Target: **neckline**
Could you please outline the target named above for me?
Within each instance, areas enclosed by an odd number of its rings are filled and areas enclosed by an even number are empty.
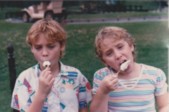
[[[39,63],[38,62],[35,66],[35,75],[36,73],[39,78],[41,71],[42,73],[42,70]],[[59,60],[59,73],[58,71],[57,75],[53,76],[56,77],[60,76],[61,71],[62,69],[61,70],[62,66],[61,68],[62,64]]]
[[[130,79],[126,80],[124,79],[120,79],[119,78],[118,83],[127,90],[130,90],[136,87],[142,75],[143,71],[143,67],[140,63],[141,69],[141,70],[138,77],[137,77]],[[134,79],[134,85],[133,83],[131,87],[127,87],[122,81],[119,80],[128,81],[132,80],[133,81]]]

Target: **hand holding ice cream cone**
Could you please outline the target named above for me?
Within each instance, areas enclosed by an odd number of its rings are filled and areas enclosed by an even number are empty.
[[[50,67],[51,63],[48,61],[44,61],[43,64],[44,69],[45,68]]]

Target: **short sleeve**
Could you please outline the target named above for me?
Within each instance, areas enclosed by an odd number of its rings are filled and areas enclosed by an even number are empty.
[[[92,94],[96,94],[97,91],[100,85],[100,84],[104,78],[106,76],[111,73],[110,72],[107,68],[103,68],[99,70],[94,73],[93,79],[93,83]],[[112,73],[113,73],[113,72],[112,71]]]
[[[24,82],[22,80],[18,79],[16,81],[14,90],[12,96],[11,107],[17,110],[22,110],[24,112],[24,111],[26,107],[27,103],[26,99],[28,99],[28,96],[27,89],[22,82]]]
[[[93,83],[92,94],[96,94],[97,90],[98,89],[101,82],[103,78],[97,73],[95,73],[93,79]]]
[[[79,105],[80,109],[83,108],[87,107],[89,102],[90,102],[92,98],[91,91],[91,86],[89,82],[86,77],[85,78],[82,74],[80,77],[79,94],[79,97],[78,95],[79,99]]]
[[[15,85],[12,96],[11,103],[11,107],[22,112],[26,112],[25,111],[32,102],[33,97],[35,92],[33,91],[29,81],[29,78],[25,77],[26,76],[31,75],[25,72],[22,72],[17,79],[15,83]]]
[[[157,72],[156,83],[155,87],[156,85],[155,91],[155,95],[158,96],[163,94],[167,92],[167,88],[166,77],[165,73],[161,70],[159,69]]]

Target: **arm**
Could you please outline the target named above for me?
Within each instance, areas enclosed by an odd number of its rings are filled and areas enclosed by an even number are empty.
[[[38,89],[36,93],[33,101],[29,108],[28,108],[26,112],[41,112],[42,108],[44,104],[44,102],[48,95],[51,89],[54,82],[54,79],[49,68],[47,68],[40,74],[39,81],[39,85]]]
[[[156,97],[156,99],[158,107],[158,111],[161,112],[168,112],[169,110],[168,97],[168,93],[166,93],[164,94]]]
[[[117,76],[115,75],[109,75],[105,77],[101,83],[99,88],[98,89],[96,93],[93,97],[90,107],[90,112],[107,112],[108,110],[108,104],[109,92],[110,92],[116,89],[117,82],[118,80],[117,81]]]
[[[46,96],[41,95],[41,93],[37,92],[35,95],[35,97],[32,103],[29,108],[28,108],[26,112],[40,112],[42,109],[44,102],[44,101],[46,97]]]
[[[93,97],[90,107],[90,111],[93,112],[108,112],[108,94],[105,94],[102,92],[103,91],[99,89],[95,95],[93,95]]]

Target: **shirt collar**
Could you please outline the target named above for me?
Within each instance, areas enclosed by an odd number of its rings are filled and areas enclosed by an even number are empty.
[[[60,63],[60,74],[59,72],[58,76],[65,76],[63,77],[68,76],[68,74],[67,70],[68,66],[64,65],[60,60],[59,65]],[[41,71],[40,69],[40,65],[38,64],[36,64],[33,68],[35,69],[35,73],[37,74],[38,78]]]

